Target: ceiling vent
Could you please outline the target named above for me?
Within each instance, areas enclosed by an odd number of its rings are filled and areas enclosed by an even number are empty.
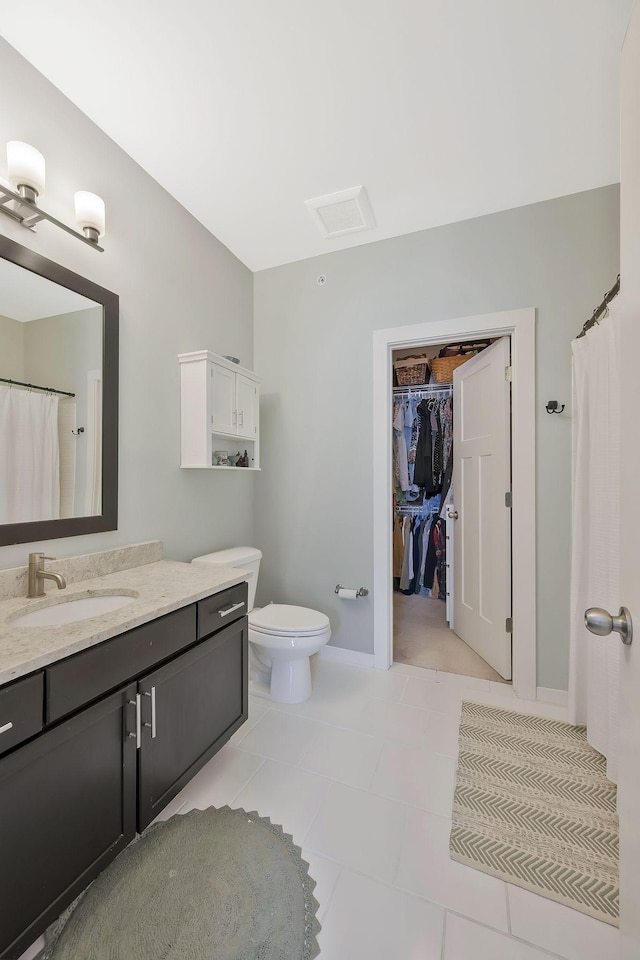
[[[324,238],[341,236],[373,228],[375,224],[364,186],[358,186],[305,201],[306,206]]]

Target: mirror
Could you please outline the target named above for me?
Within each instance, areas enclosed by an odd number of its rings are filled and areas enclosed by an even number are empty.
[[[117,529],[118,327],[119,302],[118,296],[0,235],[0,546],[98,532]]]

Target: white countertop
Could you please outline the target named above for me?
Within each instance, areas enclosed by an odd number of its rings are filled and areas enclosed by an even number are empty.
[[[0,684],[13,680],[175,610],[246,580],[249,572],[232,567],[208,567],[179,562],[163,560],[68,584],[66,589],[60,590],[47,580],[45,597],[36,599],[17,597],[0,602]],[[20,627],[11,625],[10,618],[62,601],[90,596],[105,592],[135,591],[138,595],[134,601],[122,608],[92,618],[57,626]]]

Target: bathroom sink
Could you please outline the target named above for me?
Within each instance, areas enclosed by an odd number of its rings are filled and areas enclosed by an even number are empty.
[[[60,599],[34,610],[8,618],[8,623],[13,627],[58,626],[96,617],[119,609],[134,602],[138,595],[133,592],[129,593],[118,593],[102,594],[70,599]]]

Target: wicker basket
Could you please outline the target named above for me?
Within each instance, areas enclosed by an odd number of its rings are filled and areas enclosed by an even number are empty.
[[[411,357],[393,362],[397,386],[406,386],[426,383],[428,379],[428,372],[429,366],[426,357]]]
[[[447,357],[435,358],[430,361],[433,374],[437,383],[450,383],[453,379],[453,371],[462,364],[472,358],[472,354]]]

